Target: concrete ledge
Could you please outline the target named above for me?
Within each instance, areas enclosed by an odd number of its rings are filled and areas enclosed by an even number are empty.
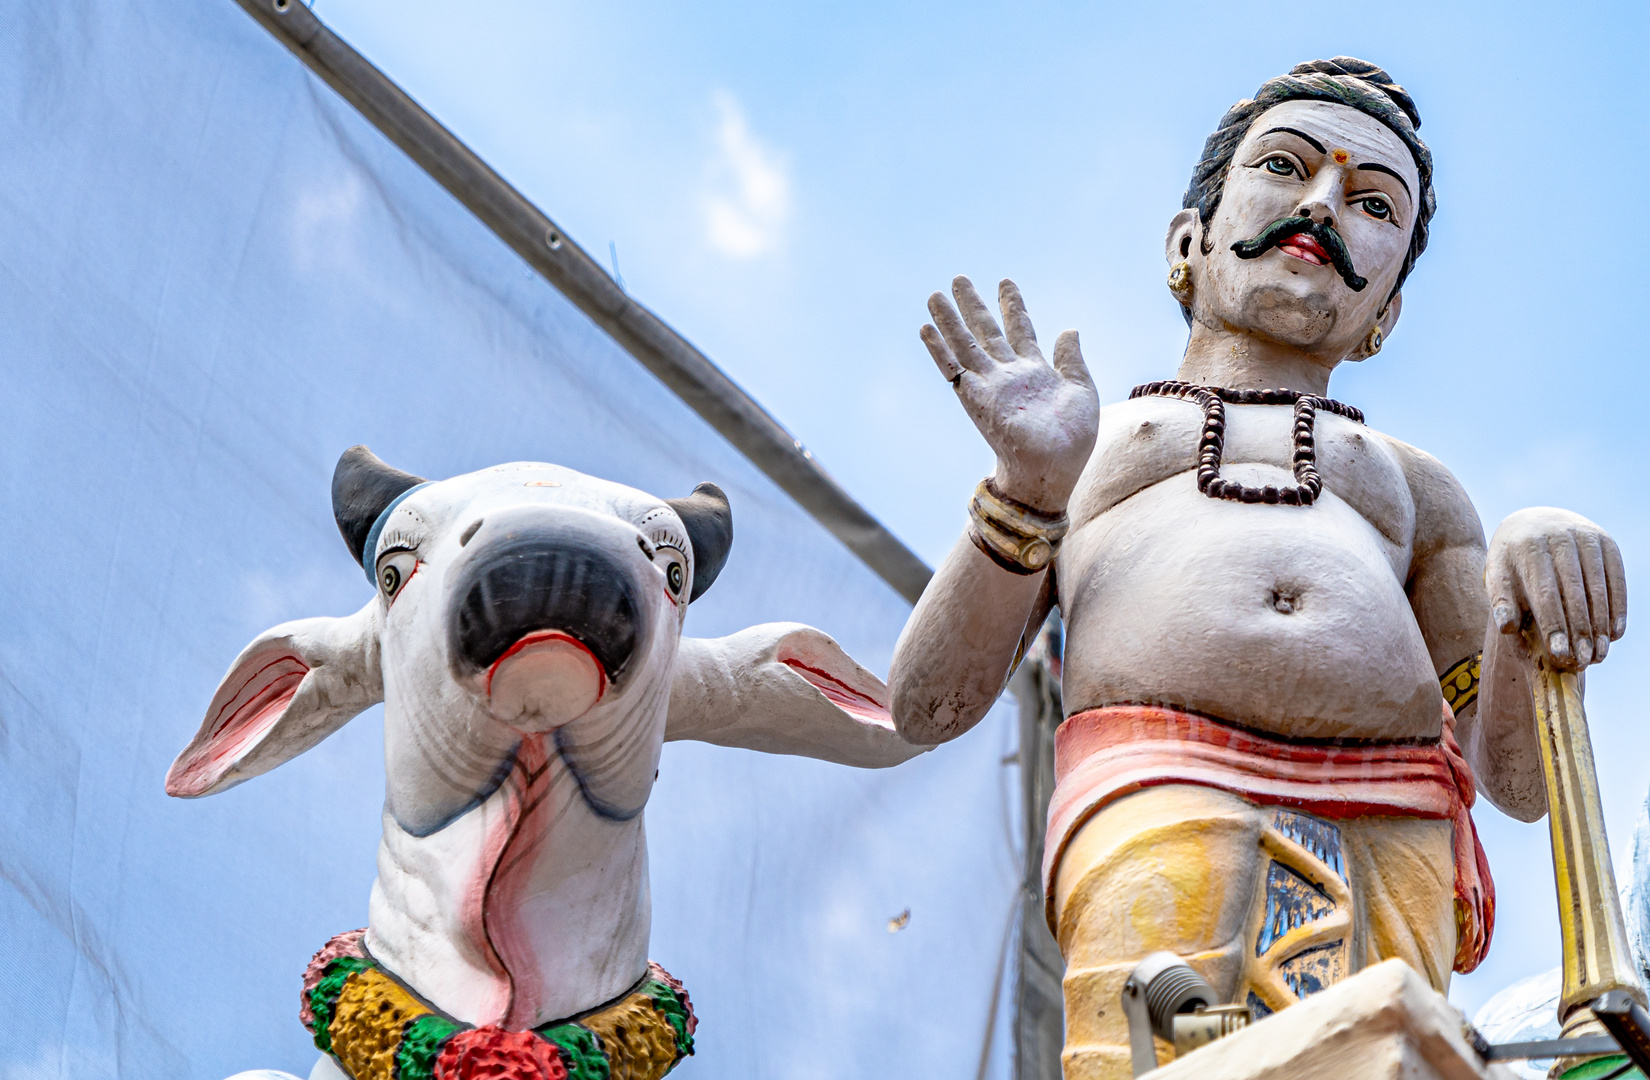
[[[1515,1075],[1501,1066],[1485,1065],[1464,1037],[1462,1016],[1403,961],[1391,960],[1375,966],[1246,1029],[1170,1063],[1153,1074],[1155,1080],[1390,1080],[1510,1080]]]

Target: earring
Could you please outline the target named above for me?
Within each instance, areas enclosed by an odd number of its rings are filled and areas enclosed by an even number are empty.
[[[1380,351],[1384,342],[1384,336],[1379,325],[1375,325],[1369,332],[1361,344],[1357,352],[1357,359],[1364,360],[1373,356]]]
[[[1167,278],[1168,287],[1179,303],[1185,306],[1189,306],[1193,287],[1189,262],[1181,261],[1173,266]]]

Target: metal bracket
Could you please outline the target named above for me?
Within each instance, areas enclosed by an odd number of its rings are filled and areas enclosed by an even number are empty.
[[[1613,1054],[1621,1051],[1616,1038],[1606,1035],[1597,1035],[1566,1039],[1549,1039],[1488,1045],[1481,1056],[1488,1062]]]
[[[1132,973],[1123,986],[1121,997],[1122,1005],[1128,1024],[1130,1036],[1131,1060],[1133,1075],[1138,1078],[1156,1069],[1158,1065],[1150,1018],[1146,1002],[1145,985]]]
[[[1600,996],[1592,1002],[1591,1009],[1632,1063],[1646,1076],[1650,1076],[1650,1015],[1626,990],[1612,990]]]

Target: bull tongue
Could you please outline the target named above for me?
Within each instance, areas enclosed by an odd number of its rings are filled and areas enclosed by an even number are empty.
[[[571,636],[559,631],[539,631],[522,637],[488,669],[486,684],[490,711],[495,718],[522,731],[541,732],[552,730],[582,716],[600,700],[606,689],[606,674],[590,650]]]

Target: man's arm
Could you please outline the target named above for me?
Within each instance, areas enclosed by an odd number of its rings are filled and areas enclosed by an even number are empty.
[[[1486,554],[1481,525],[1463,488],[1439,461],[1413,447],[1389,439],[1402,460],[1416,507],[1416,535],[1407,592],[1440,678],[1452,676],[1459,741],[1483,791],[1497,807],[1520,821],[1537,821],[1547,810],[1529,681],[1535,664],[1542,661],[1562,670],[1579,671],[1605,657],[1609,644],[1625,630],[1625,582],[1617,546],[1596,524],[1568,511],[1536,507],[1510,515],[1498,528]],[[1471,693],[1462,664],[1481,648],[1482,656],[1476,699],[1462,700]]]
[[[1067,331],[1056,341],[1052,365],[1044,361],[1019,291],[1007,280],[999,288],[1002,330],[965,277],[952,283],[957,309],[938,292],[928,302],[935,324],[923,327],[922,337],[942,375],[952,383],[966,411],[998,457],[992,484],[998,494],[1050,518],[1061,516],[1093,448],[1098,422],[1098,399],[1082,359],[1075,332]],[[1035,632],[1053,604],[1052,569],[1019,573],[981,550],[970,531],[959,540],[923,593],[896,646],[889,679],[894,724],[902,737],[913,744],[931,745],[957,737],[980,720],[1004,687],[1026,635]]]
[[[904,739],[924,746],[947,741],[974,727],[1000,695],[1015,665],[1055,604],[1052,569],[1028,576],[1014,575],[995,565],[965,534],[955,545],[920,598],[896,646],[890,677],[894,722]]]
[[[1391,438],[1387,440],[1402,461],[1417,513],[1410,574],[1405,587],[1432,661],[1456,714],[1458,739],[1484,793],[1498,808],[1520,820],[1536,820],[1546,811],[1524,658],[1507,654],[1512,641],[1494,632],[1484,576],[1487,548],[1480,520],[1464,489],[1444,465],[1429,454]],[[1481,665],[1472,662],[1483,651]]]
[[[1483,765],[1473,760],[1474,768],[1493,779],[1486,789],[1497,806],[1519,820],[1537,821],[1547,810],[1529,682],[1536,664],[1584,675],[1586,667],[1602,661],[1626,627],[1626,588],[1622,560],[1616,544],[1598,525],[1572,512],[1547,506],[1517,511],[1502,522],[1492,537],[1485,575],[1490,614],[1486,635],[1477,731]]]

